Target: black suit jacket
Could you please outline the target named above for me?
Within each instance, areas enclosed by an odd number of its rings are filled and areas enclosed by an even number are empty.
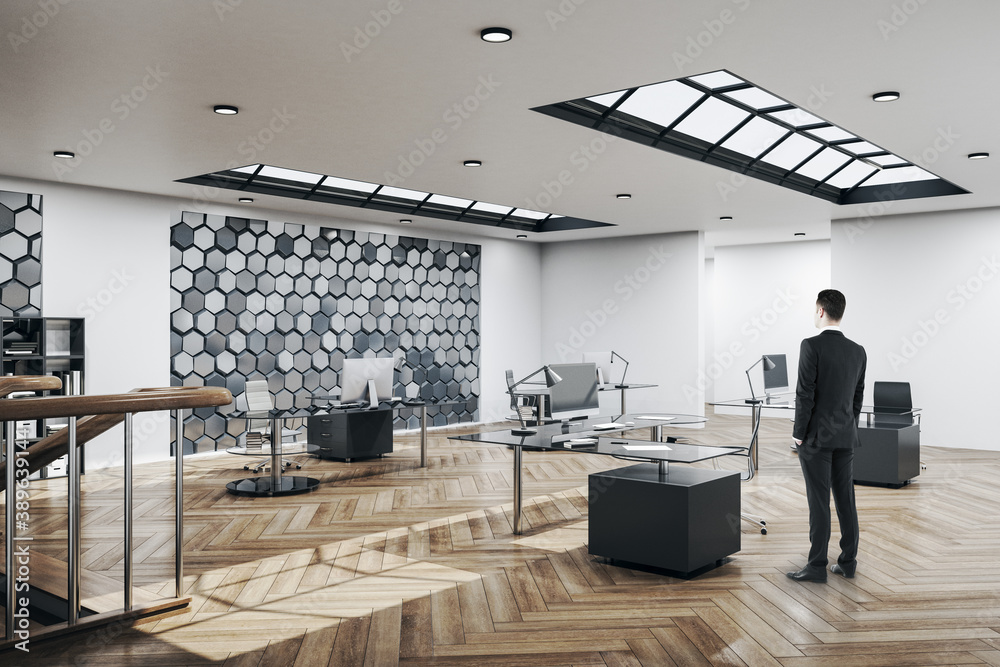
[[[862,407],[867,357],[863,347],[850,340],[839,330],[827,330],[801,342],[796,393],[796,404],[793,437],[802,440],[805,447],[824,449],[853,448],[858,444],[857,425]]]

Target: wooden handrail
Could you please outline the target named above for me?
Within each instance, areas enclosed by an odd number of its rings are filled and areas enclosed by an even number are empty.
[[[56,390],[62,388],[62,382],[58,377],[47,375],[40,376],[4,376],[0,377],[0,397],[5,397],[15,392],[24,391],[33,391]]]
[[[28,397],[0,402],[0,422],[19,420],[110,414],[136,413],[140,412],[222,406],[230,404],[234,399],[228,389],[217,387],[169,387],[147,389],[121,394],[95,395]]]

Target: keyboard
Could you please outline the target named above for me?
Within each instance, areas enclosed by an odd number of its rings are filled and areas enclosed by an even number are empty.
[[[624,428],[627,426],[625,424],[614,422],[609,423],[595,424],[591,426],[592,429],[597,430],[604,430],[620,428]]]

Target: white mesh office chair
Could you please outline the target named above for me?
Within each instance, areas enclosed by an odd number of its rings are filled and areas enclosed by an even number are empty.
[[[733,451],[732,456],[741,457],[746,460],[746,469],[741,471],[740,475],[741,481],[749,481],[753,479],[756,473],[751,449],[756,441],[760,424],[760,419],[756,424],[750,440],[748,446],[744,447],[725,446]],[[767,535],[766,521],[763,517],[745,512],[741,512],[741,519],[759,528],[762,535]],[[718,468],[718,459],[713,459],[713,467]]]
[[[240,401],[245,404],[245,408],[247,415],[246,449],[251,452],[255,449],[262,450],[263,446],[271,444],[270,423],[270,411],[274,409],[273,399],[266,380],[248,380],[245,385],[245,390]],[[295,443],[301,431],[282,427],[281,443]],[[261,472],[270,462],[271,458],[266,458],[259,461],[246,464],[243,469],[257,473]],[[297,468],[301,468],[302,463],[282,457],[285,468],[295,464]]]

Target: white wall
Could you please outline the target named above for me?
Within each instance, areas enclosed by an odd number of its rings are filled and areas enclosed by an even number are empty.
[[[543,245],[540,289],[542,296],[541,352],[543,363],[581,361],[583,352],[614,350],[630,361],[627,382],[659,384],[656,388],[630,391],[627,398],[629,412],[668,411],[703,414],[703,393],[684,395],[683,386],[694,383],[701,365],[702,336],[700,324],[704,261],[703,236],[699,233],[682,233],[547,244]],[[620,405],[618,392],[604,392],[601,408],[610,412]],[[524,364],[524,373],[532,371]]]
[[[1000,329],[1000,209],[986,209],[835,222],[832,228],[832,265],[835,284],[840,285],[849,300],[844,324],[868,353],[866,402],[870,402],[873,381],[910,381],[914,405],[923,408],[921,444],[999,450],[996,414],[1000,399],[1000,355],[997,350]]]
[[[714,266],[714,350],[706,356],[706,368],[702,383],[711,387],[717,400],[741,399],[750,396],[745,370],[766,354],[786,354],[790,387],[794,389],[799,346],[802,339],[816,334],[812,319],[816,294],[822,289],[831,287],[829,245],[827,241],[716,247]],[[751,371],[755,393],[763,393],[761,363]],[[851,319],[845,318],[845,326],[850,334]]]
[[[482,245],[481,284],[480,419],[499,419],[510,413],[503,372],[512,357],[538,363],[541,302],[538,290],[540,253],[537,244],[508,241],[457,233],[447,237],[393,226],[366,224],[340,218],[287,213],[268,209],[199,204],[188,200],[12,178],[0,177],[0,189],[43,195],[43,317],[86,317],[86,389],[89,394],[121,393],[137,387],[170,386],[169,312],[169,229],[172,221],[185,209],[270,220],[423,237]],[[135,462],[167,459],[170,447],[170,424],[166,413],[146,413],[135,417]],[[114,465],[122,461],[122,436],[120,427],[89,444],[86,465],[90,468]]]

